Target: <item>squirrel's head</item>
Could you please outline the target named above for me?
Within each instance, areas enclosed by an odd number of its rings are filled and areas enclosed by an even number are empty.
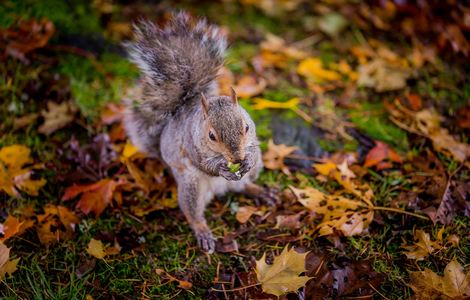
[[[212,151],[223,156],[228,161],[234,163],[239,163],[245,159],[245,154],[247,138],[254,129],[249,119],[245,117],[245,114],[239,105],[235,91],[232,89],[232,96],[218,96],[207,98],[202,94],[201,101],[202,109],[204,117],[203,125],[204,129],[202,138],[207,140],[208,147]]]

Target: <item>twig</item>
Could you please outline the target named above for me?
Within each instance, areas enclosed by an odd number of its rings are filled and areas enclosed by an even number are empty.
[[[385,296],[376,289],[372,284],[368,283],[369,287],[371,288],[382,297],[387,300],[391,300]]]
[[[393,212],[400,213],[412,216],[426,220],[429,220],[429,217],[422,215],[410,212],[395,208],[385,207],[377,206],[375,206],[371,209],[376,210],[390,211]]]
[[[261,283],[258,283],[254,284],[233,289],[227,289],[221,290],[213,288],[211,290],[219,292],[233,292],[242,290],[253,287],[260,285],[261,285]]]

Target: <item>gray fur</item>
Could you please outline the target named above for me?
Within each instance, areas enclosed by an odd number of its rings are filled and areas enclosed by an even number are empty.
[[[130,139],[138,148],[152,156],[160,157],[171,170],[178,184],[178,198],[179,204],[194,231],[199,244],[204,251],[213,252],[215,247],[214,239],[204,217],[204,208],[215,195],[222,195],[229,191],[242,191],[250,183],[256,179],[262,167],[261,154],[256,136],[255,125],[246,111],[242,108],[230,97],[217,95],[217,84],[215,79],[220,68],[223,64],[226,42],[215,26],[207,25],[206,21],[199,21],[193,26],[187,14],[181,13],[176,15],[170,25],[163,29],[159,29],[149,22],[142,22],[136,26],[136,41],[127,44],[131,60],[138,65],[144,75],[142,96],[133,103],[127,103],[127,112],[125,118],[125,126]],[[209,125],[216,133],[224,149],[223,153],[215,151],[214,145],[207,135]],[[241,163],[240,176],[230,172],[227,166],[228,160]],[[208,104],[206,113],[201,104],[201,93],[207,96]],[[245,134],[245,125],[249,125],[249,131]]]

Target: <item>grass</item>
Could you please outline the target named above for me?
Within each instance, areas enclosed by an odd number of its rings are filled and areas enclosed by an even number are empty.
[[[220,203],[210,205],[207,214],[210,226],[218,237],[237,230],[248,229],[236,239],[242,251],[241,255],[217,253],[208,258],[196,248],[193,236],[181,213],[177,208],[158,211],[141,218],[133,216],[128,202],[119,208],[108,208],[100,218],[81,216],[81,221],[72,240],[65,241],[46,247],[40,244],[35,232],[27,232],[24,236],[7,241],[13,256],[21,258],[17,272],[0,283],[0,299],[85,299],[90,294],[94,299],[150,297],[165,299],[205,299],[220,273],[236,274],[251,271],[254,258],[259,259],[264,252],[282,249],[286,243],[261,241],[257,236],[272,228],[271,223],[258,224],[251,220],[243,226],[234,218],[237,207],[256,204],[255,200],[231,193]],[[39,211],[46,203],[61,204],[73,209],[74,203],[62,203],[59,198],[65,187],[56,181],[57,170],[49,166],[60,159],[57,149],[75,134],[83,144],[90,143],[91,136],[106,130],[92,128],[104,103],[119,101],[126,86],[132,85],[137,77],[137,70],[124,58],[113,53],[103,52],[88,57],[56,52],[58,62],[45,70],[39,61],[25,67],[11,59],[0,65],[1,73],[8,76],[0,76],[0,98],[9,105],[0,105],[1,128],[0,147],[15,144],[23,144],[31,148],[36,161],[47,162],[47,167],[40,173],[49,183],[41,192],[41,196],[12,199],[1,193],[0,202],[6,206],[0,209],[0,219],[20,208],[32,205]],[[371,261],[374,270],[385,276],[379,291],[391,299],[409,299],[412,294],[408,286],[409,272],[427,267],[439,272],[443,272],[443,266],[454,257],[467,267],[470,254],[469,217],[457,217],[452,224],[445,227],[445,237],[456,235],[459,239],[459,247],[449,246],[422,262],[413,263],[405,258],[401,247],[404,241],[411,241],[415,229],[423,229],[435,239],[439,227],[423,220],[407,219],[401,214],[378,212],[378,221],[367,234],[358,237],[340,238],[342,249],[336,248],[331,239],[315,235],[307,236],[297,244],[307,249],[321,249],[328,257]],[[56,25],[57,33],[52,42],[56,42],[62,35],[83,34],[103,34],[97,11],[83,1],[7,1],[0,8],[0,28],[14,24],[19,16],[23,19],[47,17]],[[66,97],[74,100],[88,125],[86,129],[76,124],[49,137],[37,133],[37,120],[23,130],[12,131],[12,123],[16,117],[45,109],[45,100],[32,98],[34,92],[27,91],[32,82],[47,83],[57,75],[64,79],[63,85],[70,89]],[[352,123],[366,136],[383,141],[397,148],[401,153],[412,152],[416,155],[429,145],[415,145],[405,132],[389,122],[378,95],[359,101],[359,106],[346,112]],[[433,98],[439,105],[449,100],[449,114],[453,115],[470,95],[470,85],[464,80],[454,83],[447,74],[459,76],[458,70],[438,73],[447,84],[458,88],[437,88],[432,84],[435,71],[423,76],[426,80],[420,81],[416,89],[423,98]],[[369,170],[364,176],[374,191],[376,205],[388,206],[401,190],[411,188],[408,177],[397,171],[378,172]],[[229,16],[213,14],[234,32],[241,27],[255,23],[254,32],[272,32],[283,35],[276,18],[262,15],[258,9],[252,8],[240,17],[243,7],[232,4]],[[299,172],[290,177],[276,171],[263,171],[257,182],[283,190],[293,184],[299,187],[311,186],[329,192],[337,189],[339,185]],[[246,35],[243,41],[234,43],[229,54],[229,68],[236,74],[243,74],[250,65],[249,61],[258,51]],[[105,260],[92,259],[85,251],[91,238],[120,239],[123,249],[119,255]],[[293,97],[307,97],[311,93],[304,87],[294,86],[284,75],[275,87],[271,86],[262,94],[264,98],[275,101],[285,101]],[[241,99],[242,106],[246,108],[257,124],[257,133],[265,150],[267,141],[272,135],[271,123],[272,112],[252,110],[248,99]],[[325,150],[334,151],[339,149],[356,150],[358,143],[323,139],[318,141]],[[324,42],[319,45],[320,56],[325,62],[336,61],[342,54],[336,51],[334,44]],[[156,269],[162,269],[179,279],[193,282],[193,288],[189,290],[179,288],[177,282],[171,282],[156,273]],[[459,164],[445,156],[437,156],[449,173],[459,169]],[[282,117],[287,119],[298,118],[293,112],[282,112]],[[463,180],[470,178],[467,169],[456,174]],[[127,200],[134,201],[143,195],[129,194]],[[296,31],[297,22],[288,31]],[[284,230],[280,233],[295,234],[295,232]]]

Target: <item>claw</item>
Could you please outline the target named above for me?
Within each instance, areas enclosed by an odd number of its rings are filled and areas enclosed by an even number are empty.
[[[215,249],[215,239],[212,234],[210,230],[206,230],[208,231],[199,232],[194,235],[196,235],[197,243],[199,247],[202,250],[207,253],[210,254],[214,253]]]

